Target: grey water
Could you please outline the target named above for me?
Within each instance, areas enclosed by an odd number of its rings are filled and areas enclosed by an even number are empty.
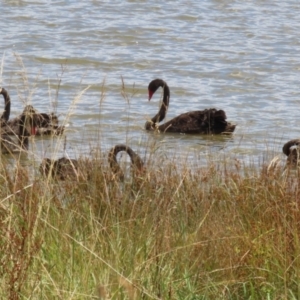
[[[67,155],[71,157],[88,156],[96,149],[106,151],[116,143],[126,143],[147,159],[148,148],[152,145],[166,156],[178,155],[205,164],[210,154],[219,154],[221,159],[228,158],[256,164],[278,155],[284,160],[281,150],[286,141],[300,136],[298,115],[300,104],[299,78],[300,68],[300,2],[296,0],[278,1],[222,1],[218,0],[188,1],[148,1],[138,0],[116,1],[70,1],[0,0],[1,8],[0,24],[1,28],[0,46],[1,70],[0,85],[9,91],[12,101],[11,117],[17,116],[26,104],[31,104],[41,112],[56,111],[62,124],[67,122],[66,140],[54,138],[35,139],[33,149],[35,159],[39,161],[44,157]],[[144,123],[157,112],[161,95],[158,91],[152,100],[148,103],[147,85],[154,78],[163,78],[172,90],[167,120],[181,113],[213,107],[225,110],[228,120],[238,125],[232,136],[209,136],[149,133],[144,130]],[[4,106],[1,99],[0,110]]]

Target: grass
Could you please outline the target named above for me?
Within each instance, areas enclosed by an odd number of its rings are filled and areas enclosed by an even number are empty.
[[[225,160],[220,166],[212,155],[206,167],[194,165],[192,172],[187,160],[182,162],[162,156],[157,156],[155,145],[149,145],[147,151],[149,159],[145,172],[129,176],[125,182],[120,182],[112,176],[108,165],[102,162],[107,159],[106,153],[101,153],[90,163],[83,164],[83,174],[78,181],[56,181],[33,174],[19,162],[12,170],[10,161],[0,160],[0,299],[7,299],[174,299],[194,300],[207,299],[300,299],[300,245],[299,174],[295,171],[285,171],[261,164],[255,168]],[[122,94],[128,104],[130,100],[123,81]],[[26,86],[28,81],[24,71],[21,75]],[[76,104],[84,91],[75,98],[72,106]],[[100,107],[105,94],[101,94]],[[18,55],[17,62],[23,66]]]
[[[122,183],[107,176],[110,171],[107,165],[90,170],[89,178],[77,182],[65,181],[57,182],[37,176],[30,184],[28,172],[20,166],[13,175],[8,172],[6,166],[2,166],[0,215],[1,219],[0,266],[0,298],[5,299],[300,299],[299,255],[300,251],[299,231],[300,227],[298,176],[292,173],[277,171],[267,173],[263,166],[255,170],[228,170],[212,164],[205,168],[198,168],[192,173],[188,166],[178,168],[174,162],[165,160],[164,167],[148,168],[145,173]]]

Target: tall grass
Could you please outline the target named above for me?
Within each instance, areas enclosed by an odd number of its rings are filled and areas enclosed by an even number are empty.
[[[263,167],[248,172],[222,170],[214,165],[191,172],[188,166],[178,168],[174,162],[166,161],[163,167],[153,167],[123,183],[108,176],[110,171],[104,163],[101,168],[89,169],[89,177],[81,179],[77,182],[46,179],[37,176],[30,185],[27,172],[20,165],[12,176],[2,165],[0,214],[1,220],[0,297],[4,299],[300,299],[299,255],[300,251],[299,236],[300,224],[298,176],[292,173],[275,172],[268,174]],[[101,164],[96,161],[93,165]]]
[[[29,168],[17,162],[13,170],[7,161],[1,160],[0,171],[0,299],[184,299],[188,300],[207,299],[300,299],[300,243],[299,174],[295,171],[268,168],[263,165],[253,168],[226,161],[220,166],[213,157],[206,167],[194,166],[192,172],[188,162],[167,158],[157,157],[155,145],[150,145],[147,151],[149,159],[144,173],[132,173],[124,183],[112,176],[108,165],[102,162],[108,158],[106,152],[81,164],[83,175],[76,181],[57,181],[32,173]]]

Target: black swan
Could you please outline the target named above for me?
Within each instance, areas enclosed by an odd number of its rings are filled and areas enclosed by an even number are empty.
[[[56,160],[52,160],[48,158],[43,159],[39,169],[43,176],[49,176],[56,179],[64,180],[68,178],[78,178],[79,175],[82,175],[81,170],[82,168],[87,167],[87,172],[89,172],[88,167],[94,168],[91,161],[81,163],[80,161],[74,159],[70,159],[63,157]],[[123,144],[120,144],[113,147],[109,152],[108,157],[108,161],[111,169],[114,175],[121,180],[124,180],[124,175],[117,161],[116,157],[118,153],[122,151],[126,151],[131,158],[132,166],[138,171],[143,171],[143,161],[130,147]]]
[[[37,130],[36,135],[59,135],[63,134],[64,130],[64,126],[58,126],[58,117],[53,113],[48,114],[46,113],[39,113],[30,105],[26,105],[21,115],[9,121],[11,106],[11,102],[9,94],[5,88],[0,88],[0,94],[2,94],[4,98],[5,104],[5,108],[3,113],[0,118],[0,122],[2,129],[2,133],[9,135],[18,135],[19,127],[19,122],[22,115],[30,113],[35,115],[36,122],[38,127]]]
[[[58,117],[53,113],[48,114],[46,113],[38,113],[36,109],[35,110],[33,106],[30,105],[26,105],[21,115],[11,120],[7,121],[5,131],[6,129],[7,134],[12,134],[13,136],[17,130],[17,125],[19,120],[22,115],[29,112],[35,114],[37,119],[38,124],[38,128],[36,134],[37,136],[46,135],[59,135],[63,134],[64,130],[64,126],[59,126],[58,123]]]
[[[29,144],[29,138],[31,135],[35,135],[36,130],[37,126],[37,117],[33,114],[22,114],[18,122],[18,132],[17,136],[18,142],[16,143],[13,137],[8,135],[4,133],[3,135],[2,132],[0,137],[1,141],[1,153],[3,154],[12,153],[18,151],[24,150],[28,150]]]
[[[42,175],[45,176],[49,176],[49,173],[52,178],[63,180],[69,179],[78,178],[79,172],[79,165],[77,160],[64,157],[63,157],[56,160],[52,160],[48,158],[43,159],[39,169]]]
[[[159,87],[163,87],[163,101],[159,111],[151,120],[146,122],[145,127],[146,130],[153,131],[157,130],[161,132],[186,133],[187,134],[221,134],[232,133],[235,129],[236,125],[230,123],[226,121],[226,115],[223,110],[211,109],[206,109],[202,111],[193,111],[184,113],[161,125],[157,125],[165,118],[169,104],[170,96],[170,90],[166,82],[161,79],[156,79],[151,81],[148,87],[149,97],[149,102]]]
[[[283,153],[287,156],[287,160],[286,165],[289,166],[293,167],[297,166],[300,158],[299,154],[300,150],[299,147],[298,147],[291,149],[291,147],[300,145],[300,139],[294,139],[284,144],[284,145],[282,149]]]

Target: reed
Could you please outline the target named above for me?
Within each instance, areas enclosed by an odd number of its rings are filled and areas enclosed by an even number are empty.
[[[296,174],[279,172],[267,173],[263,167],[250,171],[222,169],[212,164],[206,168],[196,168],[192,173],[188,165],[179,167],[172,161],[165,161],[163,167],[148,168],[143,174],[129,178],[123,183],[107,176],[111,171],[105,163],[100,168],[88,169],[89,177],[75,181],[56,181],[38,176],[30,183],[26,168],[18,166],[15,173],[7,172],[6,165],[2,166],[1,187],[1,225],[0,294],[3,299],[186,299],[260,299],[271,298],[298,299],[300,295],[299,284],[299,256],[300,252],[299,239],[299,178]],[[102,164],[96,161],[93,165]]]
[[[82,175],[75,180],[61,181],[43,177],[17,162],[12,168],[9,160],[1,160],[0,193],[0,299],[184,299],[188,300],[203,299],[300,299],[300,242],[299,177],[298,172],[262,165],[252,168],[243,164],[235,164],[233,159],[219,164],[212,154],[205,167],[194,165],[192,170],[188,162],[157,155],[157,146],[149,144],[147,151],[148,159],[144,172],[127,174],[127,178],[123,183],[112,175],[107,161],[107,153],[102,153],[81,164]]]

